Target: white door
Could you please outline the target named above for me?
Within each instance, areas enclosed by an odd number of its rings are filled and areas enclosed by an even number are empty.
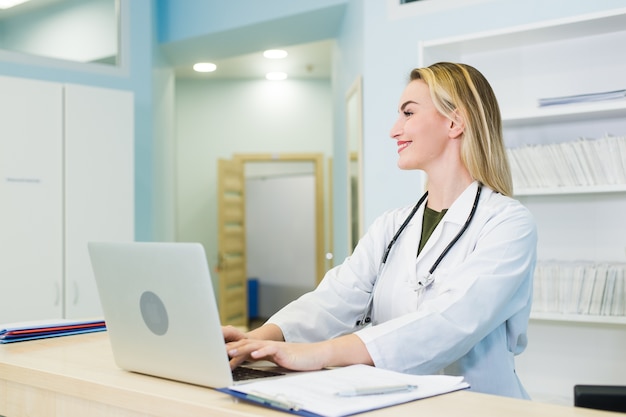
[[[76,85],[65,85],[65,208],[66,318],[83,318],[101,315],[100,303],[87,249],[87,241],[134,241],[134,126],[133,97],[131,92]]]
[[[260,318],[267,318],[291,301],[316,287],[316,226],[315,177],[311,166],[310,173],[256,177],[246,178],[246,225],[247,263],[248,277],[259,278],[258,311]],[[305,163],[299,165],[312,165]]]
[[[0,323],[52,318],[60,318],[62,314],[62,238],[62,131],[62,84],[4,77],[0,77],[0,291],[2,298],[0,305]]]

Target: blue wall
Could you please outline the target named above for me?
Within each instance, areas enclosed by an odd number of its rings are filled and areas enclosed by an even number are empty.
[[[257,0],[199,1],[195,0],[159,0],[158,4],[160,17],[158,27],[158,38],[160,42],[165,43],[173,42],[220,32],[236,30],[238,32],[245,27],[305,14],[309,17],[321,9],[343,5],[348,0],[318,0],[314,1],[274,0],[261,1]],[[333,22],[325,22],[327,26]],[[237,33],[231,33],[234,37]]]
[[[333,171],[333,228],[335,265],[339,263],[348,255],[348,225],[346,215],[348,211],[348,174],[348,157],[346,133],[346,94],[357,78],[362,75],[364,64],[364,1],[350,1],[337,37],[337,42],[333,56],[333,69],[332,76],[333,80],[334,122]]]
[[[334,174],[335,252],[340,259],[346,254],[341,251],[347,246],[346,203],[346,156],[344,112],[345,94],[357,75],[363,75],[364,113],[364,154],[365,174],[364,197],[366,227],[384,210],[413,202],[421,190],[421,177],[415,172],[402,172],[396,166],[397,157],[393,143],[387,136],[396,115],[396,105],[410,69],[418,64],[418,41],[477,32],[626,6],[624,0],[526,0],[490,0],[459,2],[460,6],[446,10],[396,19],[389,19],[387,0],[318,0],[314,2],[287,0],[231,0],[227,1],[161,0],[122,0],[123,9],[127,12],[122,43],[128,58],[121,69],[114,71],[85,66],[71,65],[58,61],[1,55],[0,75],[21,77],[129,90],[135,94],[136,174],[136,239],[141,240],[154,240],[156,228],[155,207],[160,204],[155,194],[161,167],[155,164],[155,126],[160,98],[155,99],[154,69],[166,69],[171,57],[186,59],[180,41],[217,35],[215,45],[225,40],[221,53],[236,53],[254,47],[254,39],[245,39],[246,31],[253,27],[268,28],[268,36],[279,36],[270,28],[293,29],[294,35],[281,33],[295,43],[333,37],[337,39],[333,65],[334,133]],[[319,26],[321,31],[314,33],[314,26]]]

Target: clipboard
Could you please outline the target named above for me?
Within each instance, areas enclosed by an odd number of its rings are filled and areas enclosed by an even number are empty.
[[[246,402],[296,415],[311,417],[343,417],[387,407],[468,388],[469,384],[461,376],[429,375],[411,375],[365,365],[354,365],[345,367],[320,371],[295,373],[276,378],[263,379],[219,389],[218,390]],[[380,388],[403,385],[402,384],[416,388],[398,391],[397,390],[371,395],[362,395],[344,396],[339,394],[348,390],[359,392],[371,392],[366,388],[375,386]]]

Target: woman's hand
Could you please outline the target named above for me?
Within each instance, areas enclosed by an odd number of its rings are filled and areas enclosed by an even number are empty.
[[[228,354],[231,358],[230,362],[232,367],[233,363],[239,364],[246,360],[258,361],[259,360],[267,360],[272,362],[281,367],[294,370],[305,371],[322,369],[325,365],[323,350],[323,343],[291,343],[275,341],[247,339],[242,339],[236,342],[227,343],[226,346]]]
[[[282,341],[283,337],[282,332],[278,326],[271,324],[265,324],[259,328],[247,333],[233,326],[222,326],[223,337],[228,351],[230,350],[233,343],[248,340],[257,340],[255,341],[271,340]],[[240,354],[231,355],[229,352],[231,369],[233,369],[242,363],[249,360],[257,360],[242,351]]]
[[[222,331],[225,343],[226,341],[227,351],[228,349],[228,345],[233,343],[247,339],[248,336],[242,331],[235,327],[228,325],[230,326],[222,326]],[[242,363],[248,359],[244,356],[238,355],[233,356],[229,354],[230,358],[230,365],[231,369],[235,368]]]
[[[230,363],[238,365],[246,360],[267,360],[287,369],[302,371],[316,370],[334,366],[345,366],[358,363],[374,365],[370,355],[360,338],[352,334],[327,341],[312,343],[288,343],[279,341],[259,340],[248,338],[243,338],[226,344],[228,354],[231,358]]]
[[[233,326],[227,325],[229,326],[222,326],[222,330],[225,343],[232,342],[247,338],[247,336],[244,332]]]

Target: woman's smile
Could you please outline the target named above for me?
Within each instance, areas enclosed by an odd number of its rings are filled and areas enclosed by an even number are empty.
[[[399,154],[401,152],[412,143],[412,141],[397,141],[398,151]]]

